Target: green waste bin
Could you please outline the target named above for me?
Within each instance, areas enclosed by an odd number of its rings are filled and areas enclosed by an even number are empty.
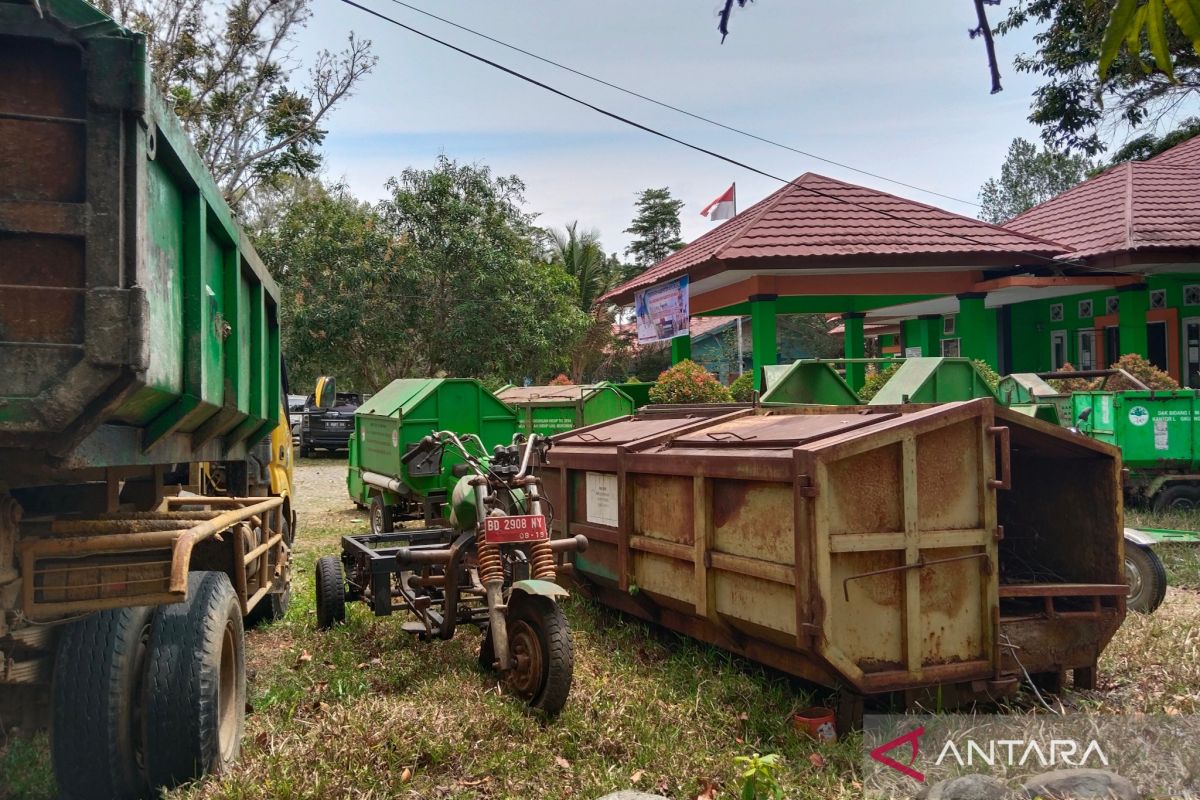
[[[650,396],[650,391],[657,383],[652,381],[650,382],[602,382],[596,385],[605,385],[610,386],[625,394],[633,401],[635,410],[651,403]]]
[[[829,405],[844,406],[861,404],[859,397],[845,381],[830,362],[814,360],[799,360],[789,365],[776,365],[763,367],[761,382],[764,388],[759,401],[764,405]]]
[[[899,405],[909,403],[938,403],[963,401],[979,398],[989,398],[996,399],[996,395],[971,360],[966,358],[929,357],[925,358],[907,358],[870,401],[869,405]]]
[[[498,392],[497,397],[518,413],[520,429],[528,434],[533,433],[550,436],[634,413],[635,402],[626,394],[611,384],[589,385],[506,387]]]
[[[443,378],[439,379],[397,379],[369,398],[355,413],[355,429],[350,441],[347,484],[351,498],[360,505],[371,505],[378,496],[390,519],[418,508],[425,508],[427,498],[440,499],[452,489],[456,479],[450,471],[462,458],[448,449],[440,459],[419,459],[407,465],[401,464],[401,457],[425,436],[436,430],[450,430],[460,435],[477,434],[489,452],[497,444],[509,445],[518,429],[517,414],[474,379]]]

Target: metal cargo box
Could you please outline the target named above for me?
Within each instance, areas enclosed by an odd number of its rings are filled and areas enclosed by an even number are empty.
[[[524,432],[550,436],[574,429],[633,414],[634,402],[628,395],[610,384],[589,385],[506,387],[496,394],[499,399],[517,411],[520,419],[520,427]]]
[[[1095,661],[1125,615],[1119,461],[1114,449],[1009,411],[984,399],[910,410],[825,408],[745,409],[706,419],[641,416],[559,436],[540,475],[557,512],[556,535],[587,534],[591,547],[574,560],[577,578],[599,601],[808,679],[865,694],[946,685],[995,694],[1014,689],[1020,672],[1013,652],[1030,672],[1060,674],[1072,668],[1084,685],[1094,680]]]
[[[1200,424],[1198,394],[1195,390],[1166,390],[1168,391],[1075,392],[1071,394],[1072,423],[1089,436],[1120,448],[1125,466],[1134,469],[1160,469],[1173,468],[1193,470],[1197,467],[1197,428]],[[1085,418],[1083,411],[1090,408]]]

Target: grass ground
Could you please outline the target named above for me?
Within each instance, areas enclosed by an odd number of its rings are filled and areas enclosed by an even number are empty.
[[[347,625],[326,634],[314,630],[312,568],[317,556],[336,551],[338,538],[349,530],[366,528],[364,515],[345,506],[339,463],[322,459],[303,466],[298,494],[314,505],[302,514],[297,547],[296,593],[285,620],[249,634],[248,663],[251,707],[241,761],[234,771],[170,793],[177,800],[229,798],[593,798],[617,789],[636,788],[676,798],[735,797],[736,757],[758,752],[783,755],[780,781],[794,798],[857,798],[858,746],[852,737],[825,747],[797,737],[788,724],[789,712],[821,700],[812,690],[770,670],[579,600],[566,604],[576,647],[575,681],[567,707],[558,721],[546,724],[528,716],[476,665],[477,636],[468,632],[449,642],[421,643],[401,633],[397,620],[375,618],[363,607],[351,607]],[[1175,546],[1162,551],[1173,586],[1164,605],[1152,616],[1131,615],[1103,656],[1098,691],[1063,695],[1066,706],[1101,713],[1137,711],[1200,714],[1200,547]],[[52,797],[44,740],[8,744],[0,753],[0,776],[8,776],[7,797]],[[1130,514],[1131,525],[1200,529],[1200,518],[1174,519],[1140,517]]]

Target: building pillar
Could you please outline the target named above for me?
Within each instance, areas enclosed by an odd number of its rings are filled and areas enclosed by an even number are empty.
[[[865,357],[864,319],[866,315],[862,312],[849,312],[842,315],[844,334],[844,358],[849,359],[860,359]],[[854,391],[860,390],[865,382],[865,363],[852,363],[848,361],[845,366],[846,381]]]
[[[955,325],[955,335],[960,341],[960,356],[984,361],[994,369],[999,369],[996,311],[985,307],[986,292],[973,292],[958,295],[959,309]]]
[[[915,346],[920,345],[923,357],[935,357],[941,355],[940,342],[943,322],[941,315],[933,314],[919,315],[918,320],[920,324],[919,339],[912,344]]]
[[[689,334],[674,337],[670,340],[671,344],[671,361],[672,365],[691,358],[691,338]]]
[[[1119,299],[1118,317],[1119,345],[1120,352],[1115,358],[1107,354],[1105,359],[1114,364],[1122,354],[1134,353],[1149,358],[1146,319],[1149,302],[1148,286],[1144,283],[1131,285],[1118,287]]]
[[[755,390],[762,392],[762,367],[776,364],[778,351],[777,342],[776,313],[778,294],[757,294],[749,297],[751,313],[752,364]]]

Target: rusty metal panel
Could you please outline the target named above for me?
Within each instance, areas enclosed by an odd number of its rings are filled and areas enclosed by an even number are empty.
[[[693,489],[691,477],[634,474],[630,476],[632,492],[633,522],[633,534],[670,541],[689,546],[694,543]]]
[[[796,620],[793,587],[740,574],[718,571],[714,577],[716,611],[737,627],[737,622],[747,622],[783,634],[780,639],[793,641],[796,633]]]
[[[636,586],[639,593],[644,592],[667,602],[676,601],[677,607],[693,608],[694,588],[694,574],[693,565],[689,562],[665,556],[649,553],[634,553],[631,563],[632,581]]]
[[[985,487],[980,484],[979,475],[981,456],[979,449],[977,420],[970,420],[921,434],[916,439],[918,467],[917,482],[919,525],[924,530],[975,529],[982,525]]]
[[[725,553],[787,565],[795,564],[795,546],[793,534],[793,516],[794,494],[791,484],[757,481],[715,480],[712,486],[712,500],[711,515],[714,534],[712,549]]]
[[[830,511],[828,535],[902,531],[902,490],[900,445],[893,444],[828,464],[829,483],[819,489],[828,494]]]
[[[863,574],[888,570],[895,570],[903,565],[903,553],[897,550],[836,554],[830,562],[830,603],[828,616],[832,623],[826,633],[834,646],[866,673],[901,668],[904,662],[904,635],[903,626],[904,576],[902,572],[894,571],[868,576]]]

